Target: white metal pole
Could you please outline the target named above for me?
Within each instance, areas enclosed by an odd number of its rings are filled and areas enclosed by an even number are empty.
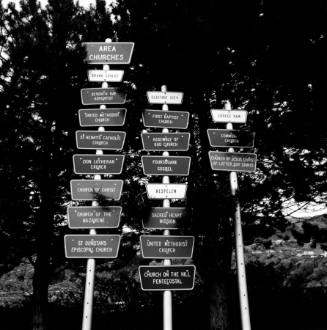
[[[83,313],[82,330],[90,330],[92,325],[92,318],[93,300],[95,269],[95,259],[87,259],[87,265],[86,276],[85,289],[84,302]],[[92,228],[89,233],[91,235],[95,235],[96,231]],[[93,204],[92,202],[92,206],[97,206]]]
[[[244,256],[244,247],[243,240],[241,219],[240,204],[237,196],[238,188],[238,184],[237,173],[233,171],[230,174],[230,184],[232,196],[236,197],[235,198],[235,230],[237,271],[239,288],[239,293],[240,305],[242,328],[244,330],[251,330],[250,315],[249,309],[248,296],[246,276],[245,261]],[[226,101],[224,108],[227,110],[232,110],[231,105],[229,101]],[[233,123],[226,123],[226,129],[233,129]],[[229,148],[228,152],[234,152],[234,148]]]
[[[172,291],[166,289],[163,293],[163,329],[166,330],[172,330]],[[163,207],[170,207],[170,201],[166,198],[163,202]],[[169,259],[164,259],[164,266],[170,266],[171,264],[171,260]],[[164,175],[163,179],[163,183],[169,183],[169,177]],[[168,230],[164,230],[164,235],[166,236],[170,235],[170,231]]]
[[[172,330],[172,292],[169,290],[165,290],[163,293],[163,330]],[[168,199],[164,199],[163,202],[163,207],[165,207],[169,208],[170,206],[170,200]],[[162,180],[162,183],[167,184],[171,183],[170,182],[169,176],[164,176]],[[164,265],[166,266],[170,266],[171,264],[171,260],[169,259],[164,259]],[[168,106],[169,105],[165,104],[161,107],[163,111],[168,111]],[[164,84],[161,88],[162,93],[163,92],[167,92],[167,88]],[[168,230],[164,230],[164,234],[165,236],[169,236],[170,235],[170,231]],[[161,130],[164,133],[168,133],[170,129],[166,128],[165,128]],[[163,151],[163,156],[169,156],[169,152],[165,151],[164,153]]]
[[[82,330],[91,330],[92,324],[93,300],[94,292],[94,288],[95,268],[96,264],[95,259],[87,259],[87,267],[86,274],[85,291],[84,302],[83,313]],[[89,234],[92,235],[96,235],[96,229],[90,229]],[[101,180],[101,175],[94,175],[94,180]],[[96,155],[102,155],[104,151],[100,150],[96,150]],[[99,205],[98,201],[92,201],[92,206],[97,206]],[[104,131],[104,127],[99,127],[97,131]],[[105,108],[105,106],[101,105],[100,108]]]
[[[94,290],[95,268],[96,264],[95,259],[87,259],[87,266],[86,275],[85,290],[83,310],[82,330],[91,330],[92,324],[93,300],[94,294]],[[92,235],[96,235],[96,229],[90,229],[89,234]],[[102,155],[104,151],[100,149],[95,151],[97,155]],[[101,175],[96,174],[98,175],[94,175],[94,180],[101,180]],[[108,88],[108,82],[102,82],[102,88]],[[109,65],[103,65],[103,70],[110,70]],[[98,201],[93,201],[91,206],[97,206],[99,205]],[[97,131],[105,131],[105,127],[99,127]],[[107,105],[100,105],[100,109],[105,109]],[[104,42],[110,43],[111,39],[107,38]]]

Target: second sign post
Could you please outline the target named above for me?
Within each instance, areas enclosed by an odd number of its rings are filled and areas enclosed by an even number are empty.
[[[243,241],[241,221],[240,204],[238,198],[238,185],[237,172],[255,172],[256,168],[257,157],[255,153],[247,153],[235,152],[234,148],[254,148],[254,134],[246,130],[233,130],[233,124],[245,124],[247,119],[247,111],[243,110],[232,110],[230,102],[226,101],[224,109],[212,109],[211,114],[214,123],[221,123],[226,125],[224,129],[208,129],[207,131],[209,140],[211,147],[217,147],[228,148],[228,151],[209,151],[209,158],[212,170],[217,171],[226,171],[230,172],[230,180],[231,192],[235,202],[235,212],[234,210],[235,222],[236,252],[237,269],[239,288],[239,293],[241,312],[242,330],[251,330],[248,297],[246,278]]]
[[[159,229],[164,230],[164,235],[141,235],[140,240],[142,257],[152,259],[163,259],[163,266],[139,266],[139,273],[142,290],[157,291],[163,291],[163,329],[172,330],[172,290],[192,290],[194,285],[195,265],[171,265],[171,259],[187,259],[192,258],[194,243],[194,236],[186,236],[170,235],[170,230],[178,229],[184,226],[188,214],[185,207],[171,208],[170,201],[176,199],[185,199],[187,187],[186,183],[170,183],[170,176],[188,176],[190,168],[191,158],[186,156],[170,156],[168,152],[187,151],[189,146],[190,133],[180,132],[169,132],[169,128],[184,129],[188,127],[189,113],[184,111],[169,111],[168,104],[182,104],[183,92],[168,92],[166,86],[162,86],[161,91],[155,91],[147,92],[147,97],[150,104],[162,104],[162,110],[146,109],[143,114],[143,122],[146,127],[161,128],[163,132],[150,132],[144,131],[141,136],[144,151],[162,151],[163,155],[152,155],[142,156],[142,164],[144,175],[163,176],[162,183],[146,183],[146,190],[149,199],[163,200],[163,207],[153,207],[143,220],[143,226],[147,229]]]

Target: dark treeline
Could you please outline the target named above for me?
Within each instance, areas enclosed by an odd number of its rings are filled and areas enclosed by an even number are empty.
[[[265,238],[286,227],[287,220],[282,212],[282,202],[293,198],[297,201],[314,201],[326,192],[326,128],[324,96],[327,75],[324,55],[326,4],[321,0],[303,5],[297,2],[260,0],[256,1],[150,1],[122,0],[109,6],[98,0],[95,7],[83,8],[69,0],[50,0],[44,9],[36,0],[20,1],[19,10],[14,4],[0,5],[0,102],[1,116],[0,143],[1,147],[0,244],[0,274],[6,274],[24,258],[28,258],[34,267],[33,286],[33,330],[48,329],[48,288],[53,279],[69,269],[85,272],[85,262],[65,261],[63,249],[63,234],[69,232],[66,223],[66,208],[71,200],[69,182],[76,177],[72,170],[72,155],[76,153],[75,132],[79,127],[77,113],[81,107],[80,88],[100,86],[88,82],[83,42],[111,40],[136,42],[131,65],[118,68],[125,70],[124,83],[128,96],[125,130],[127,135],[124,151],[126,158],[123,172],[124,188],[122,199],[123,215],[121,225],[126,224],[137,231],[123,236],[119,259],[101,263],[99,271],[118,278],[125,286],[126,292],[114,292],[128,298],[131,309],[149,298],[135,286],[136,267],[141,261],[137,254],[138,234],[142,232],[142,216],[149,205],[160,206],[147,200],[140,157],[143,153],[140,135],[143,125],[141,115],[144,108],[149,108],[145,95],[147,90],[160,90],[161,85],[167,85],[169,91],[185,92],[184,103],[179,108],[190,112],[191,147],[188,153],[192,158],[190,177],[174,180],[188,183],[188,196],[186,202],[173,204],[193,207],[193,215],[189,222],[189,232],[196,237],[194,260],[198,270],[198,294],[203,302],[203,329],[230,329],[234,312],[229,298],[235,289],[232,283],[233,215],[233,200],[230,195],[228,174],[211,172],[208,156],[209,147],[206,129],[214,127],[209,112],[210,108],[221,108],[227,99],[233,107],[248,110],[247,128],[256,133],[255,150],[258,156],[257,171],[252,175],[239,174],[242,213],[246,242],[250,244],[257,238]],[[158,178],[149,178],[153,182],[158,182]]]

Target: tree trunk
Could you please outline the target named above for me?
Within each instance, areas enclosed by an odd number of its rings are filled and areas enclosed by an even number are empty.
[[[232,230],[227,213],[231,211],[225,196],[229,193],[229,185],[225,174],[220,175],[219,180],[219,186],[217,186],[213,173],[210,168],[208,153],[210,149],[207,134],[207,128],[210,127],[208,99],[205,103],[203,95],[199,94],[194,99],[194,112],[198,112],[198,121],[193,120],[192,125],[193,132],[199,132],[193,144],[201,146],[196,152],[195,161],[192,160],[192,169],[196,174],[189,183],[194,191],[192,200],[188,201],[194,209],[194,229],[199,235],[197,242],[196,264],[198,272],[204,283],[205,293],[205,298],[207,302],[207,320],[210,320],[204,328],[212,330],[225,330],[229,329],[228,293],[228,287],[231,265],[232,241]]]
[[[35,270],[33,280],[33,330],[44,330],[48,329],[48,259],[49,261],[48,253],[44,251],[39,251],[37,254],[37,258],[35,266]]]
[[[210,330],[225,330],[229,328],[229,315],[227,297],[227,291],[226,289],[228,285],[225,280],[221,278],[217,278],[216,280],[213,279],[212,283],[209,284],[208,288],[210,320],[209,327]]]
[[[230,231],[224,233],[216,231],[207,234],[204,239],[204,245],[201,252],[201,271],[204,282],[205,296],[208,303],[208,318],[209,320],[208,329],[213,330],[226,330],[230,329],[230,315],[229,308],[230,286],[229,288],[231,270],[231,256],[232,246],[230,238],[232,236]]]
[[[54,186],[50,174],[48,173],[50,168],[45,165],[49,162],[44,162],[44,170],[46,173],[44,174],[40,184],[40,196],[41,200],[40,211],[36,228],[37,229],[37,233],[36,237],[37,241],[36,259],[34,267],[33,288],[33,330],[44,330],[48,329],[48,294],[49,274],[50,252],[51,237],[53,222],[53,216],[54,202],[52,196],[54,196]]]

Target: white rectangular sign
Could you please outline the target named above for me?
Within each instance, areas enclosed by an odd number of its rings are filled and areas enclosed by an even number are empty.
[[[216,109],[212,109],[210,110],[213,122],[218,123],[246,123],[247,117],[247,111],[243,110],[232,110]]]
[[[121,82],[123,77],[124,71],[122,70],[88,70],[88,80],[91,82],[101,82],[105,81],[110,82]]]
[[[148,91],[147,94],[148,102],[151,104],[182,104],[183,98],[183,93],[181,92],[170,92],[152,91]]]
[[[146,186],[147,194],[149,199],[184,199],[186,196],[187,184],[167,184],[147,183]]]

